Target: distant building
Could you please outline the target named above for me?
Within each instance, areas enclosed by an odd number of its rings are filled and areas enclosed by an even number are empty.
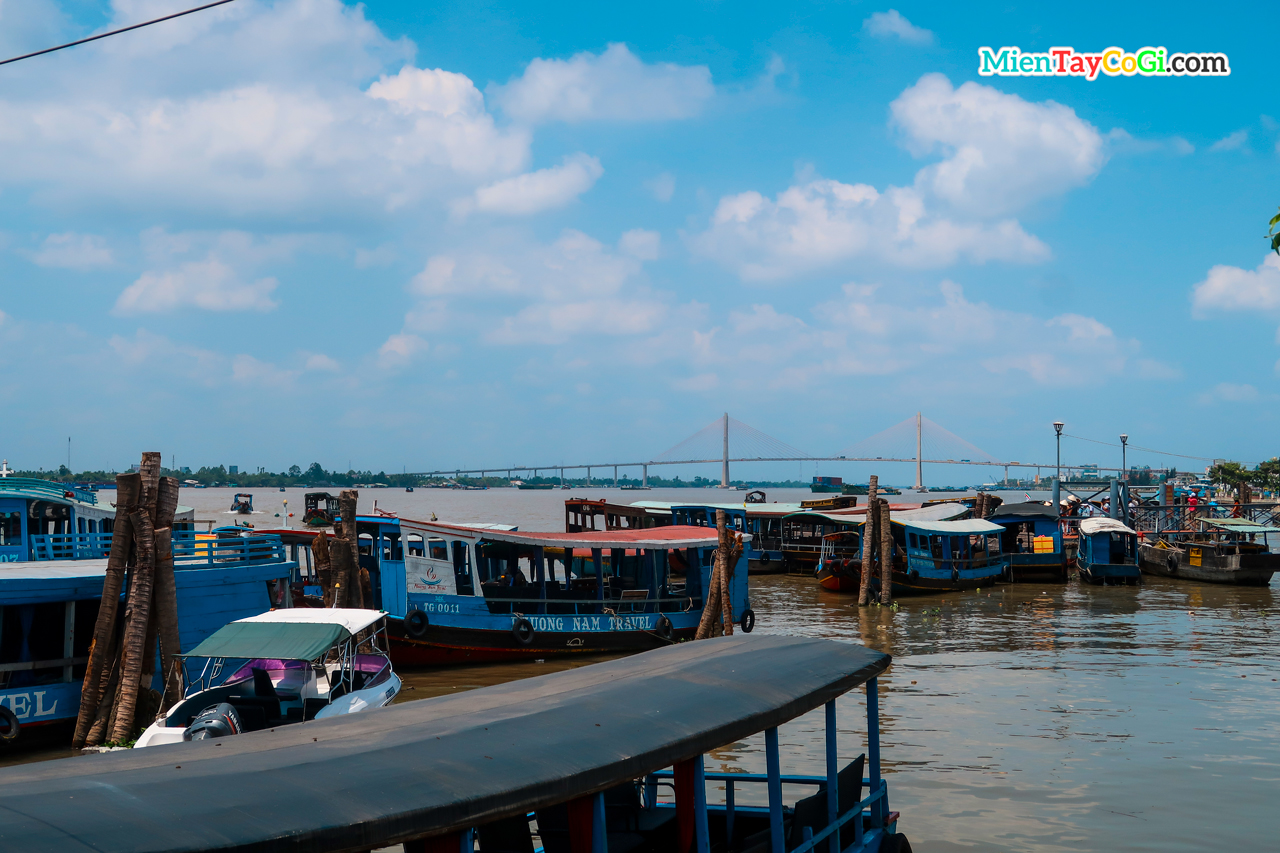
[[[235,475],[239,473],[237,465],[229,465],[228,468],[228,474]]]
[[[184,466],[180,468],[180,472],[187,475],[191,474],[191,468],[188,466]]]
[[[132,473],[140,473],[140,463],[135,463],[130,466],[129,471]]]

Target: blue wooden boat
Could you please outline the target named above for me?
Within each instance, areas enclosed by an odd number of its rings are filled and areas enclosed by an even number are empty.
[[[1056,508],[1037,502],[1000,505],[988,520],[1004,528],[1001,538],[1001,549],[1009,558],[1009,572],[1006,580],[1014,583],[1025,582],[1065,582],[1069,579],[1068,562],[1064,550],[1059,514]]]
[[[692,637],[696,631],[718,541],[715,531],[704,527],[670,526],[643,529],[571,533],[529,532],[401,519],[398,524],[404,550],[400,561],[382,559],[380,567],[381,607],[389,611],[393,661],[398,665],[461,663],[542,658],[549,655],[645,650]],[[746,557],[742,557],[731,578],[732,619],[749,631],[755,620],[748,597]]]
[[[27,546],[39,557],[36,561],[9,563],[0,572],[0,709],[0,739],[15,739],[20,729],[76,718],[81,686],[101,597],[111,533],[36,534]],[[298,565],[286,559],[283,543],[276,537],[250,534],[234,528],[209,535],[178,530],[174,535],[174,561],[181,649],[192,648],[228,622],[263,612],[276,605],[288,606],[287,584]],[[57,559],[82,553],[98,555],[79,559]]]
[[[726,523],[738,533],[745,533],[743,548],[749,575],[779,574],[786,570],[781,538],[782,519],[790,512],[793,504],[782,505],[757,502],[740,505],[672,505],[670,509],[672,524],[681,525],[715,527],[717,510],[726,512]]]
[[[249,493],[238,493],[233,496],[229,511],[234,513],[247,515],[253,513],[253,495]]]
[[[738,635],[663,648],[618,660],[345,717],[168,748],[125,751],[67,761],[0,768],[0,835],[7,847],[27,853],[64,853],[71,838],[78,849],[165,853],[180,851],[270,851],[369,850],[403,843],[406,853],[543,850],[547,853],[626,851],[734,851],[886,853],[909,851],[882,772],[877,676],[889,666],[890,656],[861,646],[819,639]],[[821,707],[826,766],[818,774],[785,774],[779,727]],[[703,755],[764,732],[763,773],[707,773]],[[862,734],[840,737],[836,699],[861,685],[866,692],[865,756]],[[784,784],[801,798],[784,800]]]
[[[1138,549],[1136,532],[1116,519],[1095,517],[1082,519],[1079,523],[1079,540],[1077,559],[1077,569],[1081,580],[1094,585],[1136,585],[1141,583],[1141,573],[1137,563]]]

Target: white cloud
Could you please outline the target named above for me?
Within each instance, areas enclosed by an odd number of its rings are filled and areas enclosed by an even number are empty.
[[[429,347],[428,343],[417,335],[405,333],[398,333],[389,337],[379,349],[377,363],[379,368],[388,369],[395,369],[404,367],[411,363],[417,355],[427,351]]]
[[[269,277],[250,282],[243,281],[231,267],[213,256],[204,260],[188,262],[170,271],[144,273],[118,296],[114,312],[123,315],[166,312],[185,307],[214,311],[269,311],[278,305],[270,296],[278,284],[277,279]]]
[[[691,239],[693,250],[736,270],[743,279],[758,281],[776,280],[860,258],[873,258],[904,267],[938,267],[964,260],[979,264],[991,260],[1034,262],[1048,258],[1049,248],[1010,219],[992,224],[958,222],[929,215],[918,191],[894,187],[883,193],[866,184],[851,185],[832,180],[816,180],[786,189],[772,201],[753,191],[722,198],[707,230]]]
[[[289,386],[298,377],[298,371],[284,369],[246,354],[238,354],[231,359],[231,379],[235,382],[276,388]]]
[[[1215,265],[1209,270],[1205,279],[1194,286],[1192,292],[1193,312],[1202,318],[1208,311],[1273,311],[1280,307],[1280,255],[1268,253],[1261,264],[1253,271],[1227,265]]]
[[[364,269],[388,265],[396,259],[397,251],[393,243],[385,243],[373,249],[356,249],[354,262],[357,269]]]
[[[526,307],[513,316],[505,318],[500,326],[485,333],[483,338],[488,342],[507,345],[525,343],[559,344],[581,335],[634,335],[652,331],[666,314],[666,307],[655,301],[630,299],[597,299],[572,302],[542,303]]]
[[[863,21],[863,29],[872,35],[884,39],[895,37],[910,44],[927,45],[934,43],[934,35],[931,31],[915,26],[896,10],[890,9],[889,11],[874,13]]]
[[[619,248],[623,253],[643,261],[650,261],[655,260],[659,257],[661,249],[661,237],[658,232],[641,229],[633,229],[624,233],[619,241]]]
[[[704,392],[713,390],[720,385],[718,374],[712,372],[707,372],[684,378],[671,381],[672,387],[678,390],[690,392]]]
[[[1247,384],[1220,383],[1213,388],[1199,396],[1199,402],[1203,404],[1210,404],[1222,402],[1235,403],[1255,402],[1261,397],[1258,391],[1254,386]]]
[[[1238,150],[1247,147],[1248,143],[1248,132],[1245,128],[1234,132],[1212,144],[1209,150],[1214,152]]]
[[[702,66],[685,66],[669,63],[646,64],[633,54],[625,44],[613,43],[601,54],[579,53],[567,60],[537,58],[532,61],[521,76],[492,90],[496,103],[511,117],[526,124],[556,121],[577,122],[591,120],[628,121],[653,121],[687,118],[698,114],[715,93],[709,68]]]
[[[311,371],[337,372],[340,368],[340,364],[336,360],[329,356],[321,353],[302,353],[306,356],[305,369]]]
[[[893,122],[903,133],[907,148],[919,157],[939,150],[945,159],[918,172],[915,187],[961,210],[984,216],[998,216],[1087,183],[1106,162],[1104,140],[1096,128],[1076,115],[1072,109],[1052,101],[1032,102],[971,81],[955,89],[945,76],[931,72],[901,94],[890,106]]]
[[[55,267],[82,270],[86,270],[110,265],[113,261],[113,256],[104,239],[98,235],[69,233],[48,235],[43,242],[41,249],[32,256],[32,260],[38,265],[45,267]]]
[[[675,179],[670,173],[664,172],[645,184],[646,188],[650,191],[655,199],[662,202],[669,202],[674,195],[676,183]]]
[[[565,157],[561,165],[535,171],[503,180],[476,190],[473,197],[454,209],[461,214],[472,208],[485,212],[509,215],[528,215],[566,205],[591,188],[603,173],[603,168],[597,159],[581,153]]]
[[[262,213],[289,211],[349,213],[353,203],[370,210],[387,209],[464,190],[522,170],[528,162],[530,138],[526,129],[496,127],[479,91],[466,76],[440,69],[419,69],[410,64],[412,44],[388,39],[364,17],[363,7],[334,0],[281,0],[272,4],[247,0],[87,50],[68,52],[25,87],[10,87],[0,98],[0,183],[33,188],[37,202],[82,205],[105,200],[117,208],[170,208]],[[118,18],[132,22],[162,7],[121,1],[113,5]],[[404,68],[363,88],[390,64]]]

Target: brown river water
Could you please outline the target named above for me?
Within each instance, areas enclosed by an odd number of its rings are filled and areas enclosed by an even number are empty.
[[[898,608],[857,608],[855,599],[823,591],[807,577],[752,577],[751,596],[759,632],[810,636],[863,644],[894,655],[892,669],[880,679],[882,746],[892,808],[903,813],[899,826],[918,851],[1088,851],[1273,850],[1280,846],[1280,822],[1274,801],[1280,793],[1280,594],[1272,588],[1246,589],[1146,578],[1140,588],[1096,588],[1077,584],[1000,586],[971,593],[899,600]],[[526,529],[562,529],[564,497],[722,502],[735,493],[670,490],[626,492],[604,489],[540,492],[419,490],[412,494],[386,489],[361,492],[362,512],[378,506],[412,517],[515,523]],[[402,672],[405,702],[588,664],[591,660],[556,661]],[[783,772],[824,773],[820,710],[781,728]],[[838,701],[842,762],[865,750],[865,696],[857,690]],[[762,736],[713,752],[707,767],[765,772]],[[233,489],[183,490],[182,503],[197,507],[197,517],[224,519]],[[300,509],[303,491],[256,491],[256,527],[274,526],[282,497]],[[66,755],[54,745],[0,763]],[[808,493],[777,490],[768,499],[796,500]],[[752,799],[739,788],[739,802]]]

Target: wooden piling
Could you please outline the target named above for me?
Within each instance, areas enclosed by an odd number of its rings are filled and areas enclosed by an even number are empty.
[[[870,475],[869,482],[867,508],[862,534],[862,563],[860,571],[859,606],[870,604],[870,583],[874,572],[876,547],[875,528],[876,505],[878,488],[878,475]]]
[[[890,518],[889,502],[884,499],[879,499],[879,517],[878,522],[880,541],[880,558],[881,580],[880,603],[885,606],[892,602],[892,572],[894,560],[894,543]]]
[[[716,523],[719,546],[713,559],[711,575],[704,591],[703,609],[695,639],[700,640],[715,636],[716,622],[722,611],[721,600],[722,587],[720,581],[721,566],[720,554],[725,542],[727,522],[724,510],[716,510]],[[688,572],[700,571],[700,567],[691,565]]]
[[[347,543],[349,551],[349,561],[345,572],[342,576],[347,593],[345,606],[359,608],[370,606],[371,602],[363,601],[359,559],[359,542],[357,528],[358,502],[358,490],[343,490],[339,497],[343,536]]]
[[[106,568],[103,591],[83,683],[80,710],[73,738],[73,748],[83,747],[96,720],[104,689],[111,679],[111,669],[114,663],[118,605],[133,538],[130,517],[140,499],[142,477],[138,474],[122,474],[117,476],[116,514],[113,526],[112,545]]]
[[[325,607],[333,607],[334,598],[331,559],[328,544],[328,538],[326,532],[322,530],[312,539],[311,548],[316,575],[322,590],[323,603]]]
[[[137,550],[137,558],[131,581],[125,616],[125,628],[121,646],[121,672],[116,714],[110,736],[113,741],[122,742],[130,739],[133,731],[136,705],[144,662],[144,653],[154,582],[155,554],[154,530],[150,513],[143,506],[131,516]],[[144,475],[144,501],[146,496],[146,476]]]

